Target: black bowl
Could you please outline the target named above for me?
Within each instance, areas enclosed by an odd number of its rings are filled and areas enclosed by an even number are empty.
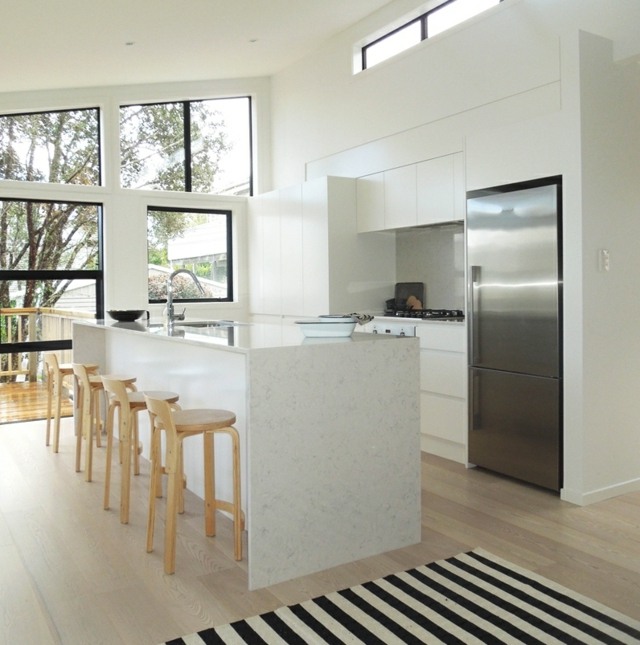
[[[119,322],[132,322],[136,320],[142,316],[145,312],[145,310],[110,310],[106,313],[108,313],[110,317]]]

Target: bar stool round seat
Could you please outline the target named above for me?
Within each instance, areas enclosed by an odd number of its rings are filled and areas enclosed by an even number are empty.
[[[152,435],[151,457],[152,461],[152,472],[149,496],[149,509],[147,531],[147,552],[153,552],[153,544],[158,477],[162,470],[160,462],[160,433],[165,432],[166,444],[164,473],[168,476],[165,531],[164,571],[168,574],[175,573],[177,515],[180,510],[184,477],[182,463],[183,441],[188,437],[203,435],[204,449],[204,459],[205,531],[207,536],[216,536],[216,510],[222,510],[232,515],[234,528],[234,556],[236,560],[242,560],[242,532],[244,528],[244,517],[241,507],[240,484],[240,461],[239,434],[233,425],[237,420],[234,412],[218,409],[174,409],[166,402],[146,396],[150,416]],[[217,433],[231,437],[232,447],[233,502],[217,499],[215,492],[215,470],[214,437]]]
[[[102,421],[100,397],[104,390],[102,378],[99,374],[89,373],[86,364],[72,363],[73,370],[77,385],[77,411],[76,416],[78,423],[76,430],[76,472],[80,472],[81,466],[82,440],[85,442],[85,480],[88,482],[92,481],[93,444],[93,436],[95,432],[96,446],[101,447],[100,437],[102,428]],[[129,376],[118,376],[117,378],[129,385],[135,383],[137,377]]]
[[[141,447],[139,440],[137,413],[146,410],[145,394],[172,404],[178,401],[179,397],[178,393],[167,391],[135,391],[135,386],[117,376],[111,375],[102,375],[102,380],[105,391],[108,397],[107,419],[106,423],[107,439],[107,450],[105,476],[105,484],[103,506],[106,511],[110,508],[110,493],[115,410],[118,410],[118,429],[120,462],[122,465],[120,503],[120,522],[126,524],[129,520],[131,467],[131,460],[133,454],[135,476],[140,473],[139,458]]]

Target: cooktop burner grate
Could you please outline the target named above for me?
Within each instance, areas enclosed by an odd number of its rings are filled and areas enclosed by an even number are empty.
[[[386,316],[422,319],[429,319],[464,320],[464,312],[460,310],[432,309],[394,309],[385,311]]]

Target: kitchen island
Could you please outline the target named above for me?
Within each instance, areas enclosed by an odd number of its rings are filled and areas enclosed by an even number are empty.
[[[102,373],[134,374],[139,388],[177,391],[182,407],[216,407],[235,411],[241,443],[242,495],[246,518],[248,586],[255,589],[419,542],[421,529],[420,492],[419,340],[354,332],[351,338],[305,338],[295,324],[225,324],[214,326],[180,326],[169,332],[166,327],[99,321],[76,321],[73,326],[74,361],[99,363]],[[185,467],[188,488],[203,497],[202,451],[200,442],[185,441]],[[231,499],[230,450],[221,439],[216,445],[217,497]],[[149,446],[148,418],[140,416],[140,431],[146,457]]]

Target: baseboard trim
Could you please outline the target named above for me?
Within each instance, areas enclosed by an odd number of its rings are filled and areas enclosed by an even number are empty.
[[[636,492],[640,492],[640,478],[583,493],[563,487],[560,494],[562,500],[581,506],[585,506],[629,493]]]

